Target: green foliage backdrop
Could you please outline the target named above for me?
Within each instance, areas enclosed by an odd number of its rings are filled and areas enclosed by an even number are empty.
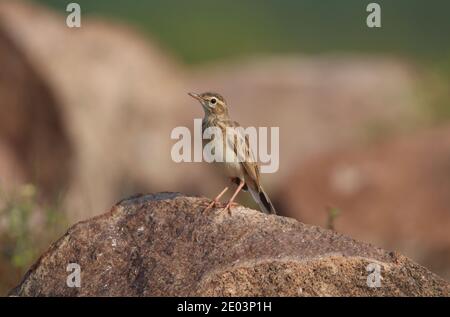
[[[188,63],[194,63],[243,55],[277,52],[297,52],[310,53],[352,51],[361,52],[392,53],[414,57],[446,59],[450,58],[450,41],[448,40],[450,28],[450,1],[440,0],[427,1],[423,0],[368,1],[360,0],[263,0],[243,0],[239,1],[219,0],[149,0],[145,1],[135,0],[76,0],[81,6],[84,15],[99,15],[121,20],[132,24],[153,37]],[[382,8],[382,29],[369,29],[366,25],[366,5],[371,2],[378,2]],[[49,5],[58,10],[64,11],[67,4],[75,1],[49,0],[34,0]]]

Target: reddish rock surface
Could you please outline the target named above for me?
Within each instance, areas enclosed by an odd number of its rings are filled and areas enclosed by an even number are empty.
[[[143,195],[121,201],[108,213],[76,224],[60,239],[52,245],[30,269],[20,284],[9,294],[20,296],[449,296],[449,284],[423,267],[394,252],[388,252],[329,230],[303,224],[293,219],[265,214],[241,207],[234,208],[231,216],[216,209],[206,214],[202,212],[209,201],[201,198],[188,197],[174,193],[161,193],[150,195]],[[69,288],[66,284],[68,274],[66,270],[68,263],[78,263],[81,269],[81,288]],[[371,262],[380,266],[381,284],[379,288],[370,288],[367,284],[367,267]]]

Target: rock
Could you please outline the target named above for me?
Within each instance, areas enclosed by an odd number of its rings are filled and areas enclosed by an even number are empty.
[[[379,143],[331,151],[306,161],[293,173],[286,186],[280,188],[280,201],[285,205],[286,215],[314,225],[324,225],[327,221],[327,206],[338,208],[341,212],[335,221],[335,230],[386,248],[397,250],[419,262],[445,278],[450,279],[450,236],[448,232],[450,223],[450,126],[416,132]]]
[[[75,225],[63,237],[53,244],[29,270],[20,284],[9,293],[15,296],[249,296],[449,296],[449,284],[423,267],[394,252],[388,252],[329,230],[303,224],[293,219],[268,215],[239,206],[233,209],[232,215],[215,210],[206,214],[201,213],[209,200],[186,196],[176,193],[160,193],[133,197],[116,204],[110,212]],[[81,269],[81,288],[70,288],[65,284],[69,274],[66,270],[68,263],[78,263]],[[379,266],[381,274],[381,288],[370,288],[367,284],[368,273],[366,267],[372,263]]]

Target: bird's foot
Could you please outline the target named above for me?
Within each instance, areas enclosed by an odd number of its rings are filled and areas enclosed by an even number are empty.
[[[211,209],[216,207],[216,206],[220,204],[220,201],[218,200],[214,200],[203,210],[203,214],[204,213]]]
[[[220,212],[228,211],[228,213],[231,217],[232,213],[231,208],[234,207],[238,206],[238,204],[234,202],[229,202]]]
[[[228,189],[228,187],[225,187],[220,194],[216,196],[213,200],[203,211],[204,212],[205,212],[214,207],[220,203],[219,200]]]

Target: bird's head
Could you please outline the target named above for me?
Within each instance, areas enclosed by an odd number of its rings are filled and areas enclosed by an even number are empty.
[[[205,112],[205,115],[215,115],[217,116],[228,115],[228,111],[225,99],[220,95],[216,93],[207,92],[200,94],[193,93],[189,93],[190,96],[198,100],[202,106]]]

